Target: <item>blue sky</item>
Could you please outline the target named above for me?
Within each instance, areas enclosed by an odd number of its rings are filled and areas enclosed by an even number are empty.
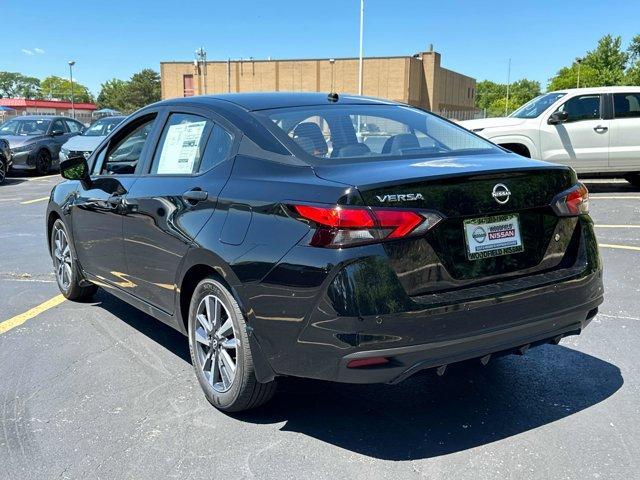
[[[148,67],[158,70],[161,60],[191,60],[195,49],[201,45],[207,50],[209,59],[256,58],[344,57],[358,55],[359,0],[270,0],[207,0],[172,1],[164,0],[48,1],[21,0],[1,2],[0,70],[16,71],[41,78],[48,75],[68,76],[67,60],[73,59],[77,62],[74,76],[96,93],[105,80],[115,77],[125,79],[138,70]],[[640,33],[640,2],[575,0],[552,2],[421,0],[365,0],[365,56],[410,55],[426,49],[431,42],[442,55],[443,66],[479,79],[506,81],[508,57],[512,58],[512,79],[527,77],[541,82],[544,88],[548,79],[561,67],[594,46],[599,38],[607,33],[622,36],[625,46],[634,35]]]

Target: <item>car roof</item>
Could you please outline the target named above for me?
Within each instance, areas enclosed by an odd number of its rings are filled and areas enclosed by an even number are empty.
[[[166,102],[167,104],[186,103],[213,104],[220,100],[232,103],[246,110],[251,111],[292,107],[331,104],[335,103],[340,104],[371,104],[375,105],[396,104],[390,101],[376,98],[342,94],[338,94],[338,98],[337,102],[333,102],[328,99],[328,93],[303,92],[257,92],[255,93],[236,93],[196,96],[183,98],[177,98],[160,102],[162,104]]]
[[[128,117],[125,115],[112,115],[114,116],[110,116],[102,117],[96,120],[95,121],[94,123],[101,121],[117,120],[121,120],[120,121]]]
[[[617,93],[636,92],[640,92],[640,86],[604,86],[602,87],[572,88],[570,89],[562,89],[549,92],[547,93],[576,93],[587,94],[610,93]]]

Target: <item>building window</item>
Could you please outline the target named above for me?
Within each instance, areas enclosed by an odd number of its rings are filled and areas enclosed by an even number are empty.
[[[191,74],[187,74],[189,75],[183,75],[183,96],[185,97],[189,97],[194,95],[193,79],[193,75]]]

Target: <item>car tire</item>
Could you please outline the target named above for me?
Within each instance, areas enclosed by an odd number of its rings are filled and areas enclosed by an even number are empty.
[[[77,267],[77,263],[74,258],[69,241],[69,237],[65,226],[61,219],[57,219],[53,224],[50,237],[50,249],[54,267],[54,272],[58,286],[62,294],[66,299],[75,301],[86,300],[92,297],[96,292],[98,287],[95,285],[82,285],[82,277]]]
[[[51,156],[48,150],[42,148],[36,155],[36,173],[39,175],[44,175],[48,174],[51,168]]]
[[[196,375],[208,401],[219,410],[227,412],[237,412],[258,407],[271,399],[275,392],[277,382],[261,383],[256,379],[244,315],[234,297],[224,285],[213,278],[206,278],[197,285],[191,298],[188,321],[189,350]]]
[[[640,171],[639,173],[635,173],[626,175],[625,178],[631,185],[638,187],[640,187]]]
[[[0,184],[3,184],[6,178],[6,175],[8,171],[6,159],[5,160],[4,156],[0,155]]]

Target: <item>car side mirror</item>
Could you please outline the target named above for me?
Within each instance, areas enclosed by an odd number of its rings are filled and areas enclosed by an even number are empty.
[[[65,131],[57,129],[59,130],[54,130],[51,132],[51,136],[59,136],[64,134],[64,132]]]
[[[555,125],[563,123],[567,121],[568,119],[568,112],[564,111],[556,111],[549,116],[548,123],[550,125]]]
[[[79,180],[86,189],[91,185],[91,179],[89,173],[89,167],[85,157],[72,157],[60,162],[60,173],[63,178],[70,180]]]

